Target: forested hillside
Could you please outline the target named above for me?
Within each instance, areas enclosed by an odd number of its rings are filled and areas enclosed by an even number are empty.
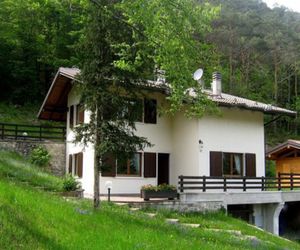
[[[202,46],[207,50],[211,50],[214,60],[208,60],[206,65],[198,65],[206,70],[205,83],[210,84],[210,71],[219,70],[223,76],[223,89],[227,92],[287,108],[300,110],[300,89],[299,85],[300,73],[300,13],[291,12],[283,8],[270,9],[260,0],[209,0],[211,4],[220,6],[220,11],[212,23],[211,31],[206,34],[197,34],[203,43],[210,46]],[[80,66],[81,57],[79,48],[84,34],[83,29],[86,22],[86,7],[88,0],[5,0],[0,2],[0,81],[1,85],[0,100],[17,104],[22,104],[35,101],[39,106],[58,67],[63,66]],[[298,136],[297,124],[288,118],[282,118],[267,129],[273,134],[279,135],[280,139]],[[199,4],[203,4],[204,0],[199,0]],[[190,69],[192,73],[196,69]]]

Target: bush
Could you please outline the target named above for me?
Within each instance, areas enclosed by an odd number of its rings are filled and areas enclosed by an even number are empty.
[[[43,147],[41,146],[37,146],[31,151],[30,158],[30,162],[36,165],[41,167],[45,167],[49,164],[51,156],[47,150]]]
[[[63,190],[66,191],[74,191],[80,188],[80,184],[79,183],[72,175],[68,174],[68,176],[67,174],[63,181]]]

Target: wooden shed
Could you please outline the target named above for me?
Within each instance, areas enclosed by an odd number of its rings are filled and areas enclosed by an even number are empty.
[[[300,172],[300,141],[296,140],[287,140],[287,141],[267,151],[267,159],[276,161],[276,175],[278,175],[278,173],[295,173],[299,174]]]

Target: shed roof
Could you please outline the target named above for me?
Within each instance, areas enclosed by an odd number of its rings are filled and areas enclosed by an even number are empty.
[[[67,101],[67,96],[72,86],[72,82],[81,71],[77,68],[66,68],[60,67],[53,81],[46,97],[44,101],[38,114],[38,119],[43,119],[61,121],[66,121]],[[292,116],[296,116],[296,112],[286,109],[263,103],[232,95],[223,93],[219,96],[214,96],[210,90],[203,91],[208,95],[208,98],[215,102],[220,106],[231,107],[235,107],[249,110],[258,111],[268,114],[278,114]],[[144,87],[168,92],[170,89],[168,85],[162,82],[148,81],[140,84]]]
[[[284,157],[288,157],[290,154],[291,153],[297,151],[299,152],[300,150],[300,141],[290,139],[285,142],[274,147],[267,151],[266,154],[267,158],[273,160]]]

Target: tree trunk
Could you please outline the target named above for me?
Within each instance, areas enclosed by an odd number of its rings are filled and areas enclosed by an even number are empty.
[[[96,107],[96,126],[95,130],[96,130],[95,136],[94,155],[94,208],[96,209],[100,207],[100,183],[99,172],[101,165],[101,158],[97,148],[99,144],[101,139],[100,138],[101,134],[99,128],[100,127],[99,124],[101,123],[100,118],[98,107]]]

